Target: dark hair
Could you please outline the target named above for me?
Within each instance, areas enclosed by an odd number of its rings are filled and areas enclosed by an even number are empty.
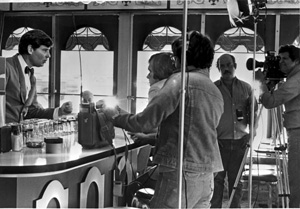
[[[187,66],[194,66],[198,68],[209,68],[211,67],[214,56],[214,48],[212,43],[209,37],[202,34],[197,31],[192,31],[187,34],[188,35],[187,42],[186,62]],[[172,49],[174,56],[178,57],[179,60],[181,60],[182,42],[182,37],[181,37],[177,39],[172,43]]]
[[[227,55],[230,56],[233,62],[233,64],[237,65],[236,64],[236,60],[234,56],[230,54],[224,54],[222,55],[218,58],[216,64],[216,66],[220,71],[219,67],[220,59],[223,55]]]
[[[279,52],[280,53],[288,52],[289,54],[290,59],[293,61],[298,60],[296,59],[300,60],[300,48],[296,47],[297,46],[286,44],[288,45],[284,45],[280,47]]]
[[[153,67],[153,78],[155,79],[162,80],[169,77],[175,70],[175,64],[172,53],[165,52],[161,52],[153,55],[150,57],[149,62],[152,61]]]
[[[41,30],[35,29],[27,32],[20,38],[19,47],[19,53],[22,54],[28,54],[28,45],[32,45],[32,48],[35,49],[39,48],[42,44],[43,45],[47,47],[51,47],[53,44],[53,42],[51,38],[44,32]]]

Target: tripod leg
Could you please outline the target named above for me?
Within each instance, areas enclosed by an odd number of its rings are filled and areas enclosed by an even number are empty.
[[[233,199],[236,189],[240,179],[241,175],[243,171],[244,167],[247,157],[249,149],[249,147],[248,145],[244,155],[242,162],[239,169],[238,174],[235,181],[230,198],[228,203],[227,208],[230,208],[231,203]]]
[[[278,139],[280,147],[275,147],[277,174],[278,194],[281,200],[283,208],[287,207],[288,209],[289,205],[289,198],[290,192],[288,176],[287,165],[286,148],[285,141],[285,137],[283,125],[283,120],[279,121],[277,112],[274,108],[272,112],[274,119],[274,126],[278,137],[275,137]],[[282,107],[277,108],[280,114],[282,111]],[[275,146],[276,146],[276,141],[274,142]]]
[[[285,196],[287,207],[288,209],[289,205],[289,198],[290,192],[289,183],[288,174],[288,170],[286,155],[286,151],[284,151],[283,154],[283,176],[285,188],[285,192],[286,196]]]
[[[284,198],[282,194],[284,193],[282,178],[281,171],[281,160],[279,156],[279,152],[277,151],[275,151],[276,161],[276,167],[277,179],[278,195],[280,197],[283,208],[285,207],[285,203]]]
[[[247,146],[243,159],[239,169],[238,174],[235,181],[232,191],[231,196],[230,194],[230,199],[228,203],[228,209],[230,206],[232,201],[238,184],[241,177],[242,172],[247,159],[248,153],[252,145],[254,136],[253,137],[253,132],[251,132],[250,145],[248,143]],[[257,116],[256,121],[258,121],[262,113],[263,106],[261,106],[259,112],[259,114]],[[257,124],[254,125],[254,119],[252,119],[252,126],[256,126]],[[252,164],[252,158],[250,157],[251,162]],[[251,184],[251,181],[248,182]],[[251,206],[252,207],[250,203],[249,205]],[[251,168],[252,167],[248,168],[251,169]],[[248,201],[251,202],[251,200]],[[251,192],[250,190],[249,192]]]

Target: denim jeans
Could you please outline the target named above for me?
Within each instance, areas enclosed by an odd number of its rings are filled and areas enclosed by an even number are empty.
[[[234,184],[244,156],[246,150],[246,146],[248,139],[243,138],[239,140],[219,140],[219,144],[222,160],[224,171],[218,172],[214,179],[214,191],[213,196],[211,202],[211,208],[222,208],[223,193],[226,174],[228,179],[229,194],[229,198],[232,192]],[[234,196],[231,203],[230,208],[241,208],[240,203],[242,195],[242,184],[239,180],[236,190],[235,188]]]
[[[289,207],[292,208],[300,208],[300,136],[300,129],[294,129],[290,130],[287,130],[288,138],[288,174],[289,178],[290,194],[290,200]]]
[[[213,173],[197,173],[184,171],[183,175],[182,186],[182,205],[181,203],[182,208],[210,208],[210,201],[212,196],[213,188]],[[172,171],[170,172],[163,172],[159,173],[159,177],[156,184],[155,193],[150,203],[150,208],[178,208],[178,188],[177,171]]]

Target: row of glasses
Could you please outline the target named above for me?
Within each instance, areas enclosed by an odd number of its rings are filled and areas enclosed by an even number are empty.
[[[44,141],[44,138],[49,137],[60,137],[65,136],[71,134],[76,134],[76,133],[78,129],[77,124],[77,120],[74,119],[70,120],[63,119],[55,120],[35,119],[31,119],[22,122],[22,127],[24,140],[24,144],[29,141]]]

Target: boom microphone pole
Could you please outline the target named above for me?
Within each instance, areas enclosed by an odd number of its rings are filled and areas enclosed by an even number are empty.
[[[253,145],[254,135],[254,111],[255,103],[254,88],[252,84],[252,90],[251,115],[251,123],[250,136],[250,140],[249,144],[250,148],[249,163],[249,177],[248,194],[249,208],[251,208],[252,190],[252,167],[253,163],[252,158]],[[255,80],[255,64],[256,46],[256,41],[257,27],[257,23],[255,20],[254,25],[254,41],[253,60],[253,84]]]
[[[250,209],[252,207],[251,203],[252,197],[252,167],[253,163],[252,158],[253,147],[254,133],[254,117],[255,101],[254,88],[256,60],[255,61],[257,42],[257,23],[259,16],[259,8],[264,6],[264,4],[257,2],[254,1],[254,5],[252,7],[253,10],[252,13],[254,20],[254,41],[253,60],[253,65],[252,63],[253,70],[253,74],[252,95],[252,99],[251,106],[252,104],[251,111],[251,121],[250,138],[249,147],[250,145],[249,152],[250,150],[249,159],[249,175],[248,182],[249,180],[248,191],[248,199],[249,203],[248,204]]]
[[[76,39],[78,48],[79,61],[80,79],[80,104],[82,104],[83,94],[83,80],[82,67],[81,50],[80,42],[79,41],[77,32],[77,28],[76,26],[74,13],[72,13],[73,26],[75,30],[75,34],[74,35]]]
[[[255,108],[255,96],[254,92],[255,70],[256,67],[262,67],[264,63],[260,63],[255,60],[257,44],[257,23],[259,16],[259,9],[266,6],[265,5],[264,0],[253,0],[252,2],[251,9],[249,6],[250,15],[252,15],[254,20],[254,44],[253,55],[253,59],[251,59],[251,58],[247,60],[247,66],[248,70],[252,70],[253,72],[253,80],[252,89],[251,108],[250,135],[249,148],[246,150],[243,161],[247,158],[248,151],[250,151],[249,156],[249,172],[248,183],[249,181],[248,188],[248,194],[249,208],[253,207],[252,206],[251,204],[252,196],[252,167],[253,163],[252,158],[253,146],[255,123],[256,118],[254,118],[255,116],[254,112]],[[237,17],[233,14],[230,13],[232,13],[232,9],[229,4],[228,13],[229,11],[232,20],[232,16]],[[230,197],[229,206],[230,208],[231,200],[233,199],[234,191],[236,190],[233,190]],[[236,179],[236,183],[239,180],[240,176],[238,175]],[[240,169],[239,173],[240,173],[242,169],[240,166]],[[231,22],[234,26],[233,22]]]
[[[182,57],[181,64],[181,85],[180,116],[179,118],[180,122],[179,131],[178,150],[179,154],[178,161],[178,208],[180,209],[181,207],[182,186],[182,181],[183,161],[183,151],[184,131],[184,120],[185,100],[185,93],[186,73],[186,48],[187,20],[187,1],[184,1],[183,22],[183,26],[182,43],[183,41],[182,48],[182,54],[181,59]]]

